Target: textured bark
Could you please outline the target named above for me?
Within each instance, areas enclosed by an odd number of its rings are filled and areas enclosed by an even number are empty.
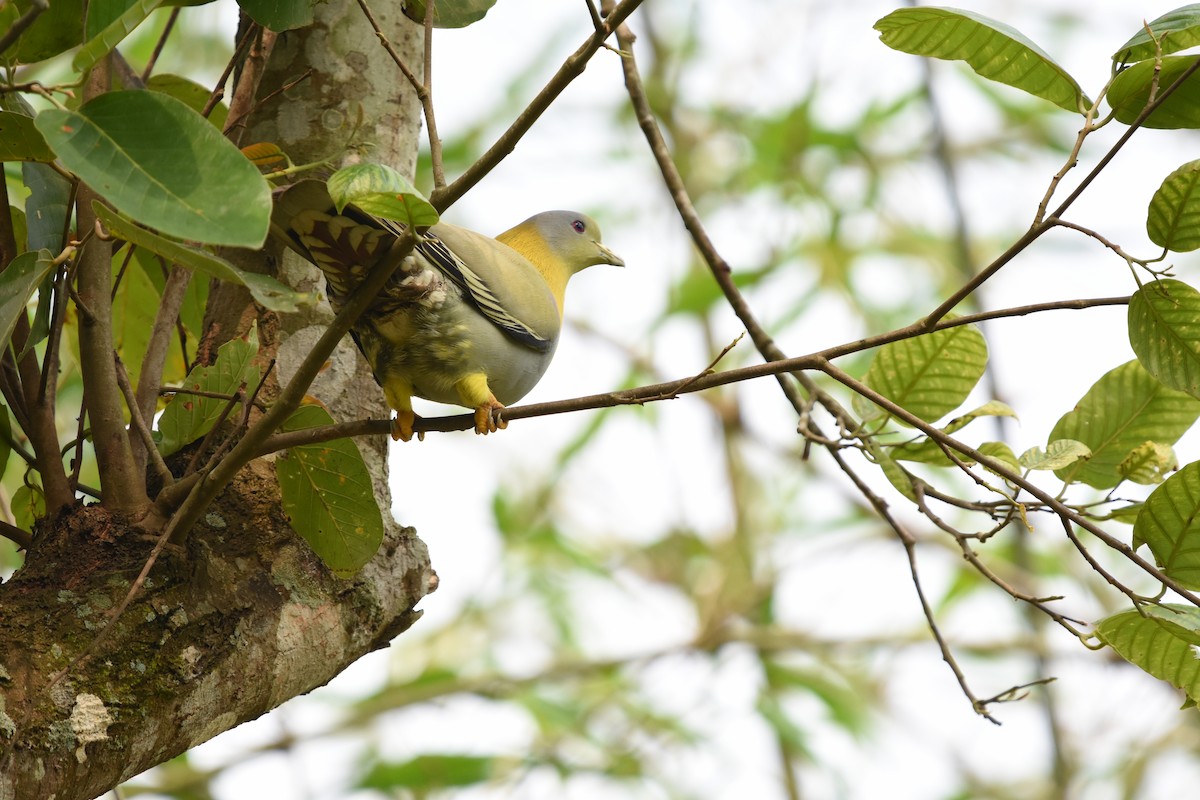
[[[387,524],[381,552],[352,580],[336,579],[292,530],[282,511],[271,457],[246,466],[184,541],[163,553],[142,591],[90,657],[79,663],[140,571],[153,544],[138,528],[101,506],[77,506],[42,521],[23,567],[0,592],[0,800],[88,800],[136,774],[326,682],[367,652],[383,647],[420,617],[414,605],[437,584],[426,549],[414,532],[391,522],[384,441],[360,441]],[[278,143],[297,163],[344,154],[351,135],[370,157],[411,173],[416,158],[420,108],[353,2],[335,1],[316,5],[317,25],[278,37],[258,94],[263,98],[240,141]],[[209,299],[210,345],[230,339],[257,320],[265,358],[279,358],[273,377],[285,383],[327,310],[281,317],[253,308],[245,294],[221,290]],[[337,352],[312,392],[340,419],[385,416],[382,394],[351,344]],[[397,3],[376,11],[394,46],[420,74],[421,30],[400,16]],[[280,277],[310,290],[323,289],[314,271],[285,261]],[[238,253],[238,264],[262,272],[276,271],[278,252]],[[291,89],[268,96],[310,68],[314,71]],[[51,686],[51,677],[63,669],[66,676]]]

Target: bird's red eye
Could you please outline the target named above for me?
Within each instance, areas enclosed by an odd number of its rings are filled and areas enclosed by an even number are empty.
[[[574,231],[581,234],[586,230],[586,225],[582,220],[576,219],[572,221],[571,225]]]

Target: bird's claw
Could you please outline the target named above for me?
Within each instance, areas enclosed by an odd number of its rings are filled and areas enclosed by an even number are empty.
[[[397,416],[391,421],[391,438],[395,441],[401,441],[408,442],[413,438],[414,432],[414,428],[417,417],[413,411],[409,410],[397,410]],[[424,437],[424,432],[416,432],[417,439],[422,442]]]
[[[475,434],[486,435],[499,429],[507,429],[508,423],[502,416],[505,407],[497,401],[493,400],[489,403],[478,407],[474,411]]]

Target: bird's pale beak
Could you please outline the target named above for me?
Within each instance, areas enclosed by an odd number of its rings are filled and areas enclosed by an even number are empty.
[[[620,267],[625,267],[625,262],[608,248],[599,242],[594,242],[600,254],[599,260],[595,263],[602,263]]]

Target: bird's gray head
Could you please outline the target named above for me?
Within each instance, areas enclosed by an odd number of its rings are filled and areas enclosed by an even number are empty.
[[[624,261],[601,242],[601,234],[598,224],[586,214],[565,210],[556,210],[539,213],[524,223],[535,226],[548,247],[560,258],[569,264],[574,272],[590,266],[601,264],[624,266]]]

